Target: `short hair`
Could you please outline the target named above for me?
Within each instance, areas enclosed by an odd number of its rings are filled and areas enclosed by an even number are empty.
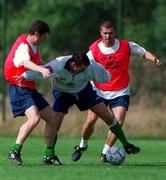
[[[28,34],[34,35],[36,31],[37,33],[38,31],[39,35],[41,35],[47,32],[48,33],[50,33],[50,29],[48,24],[45,22],[41,20],[37,20],[33,22],[32,23],[29,28],[28,30]]]
[[[112,26],[115,30],[115,26],[113,21],[108,20],[103,22],[102,22],[100,26],[100,29],[104,28],[102,27],[108,28],[112,28]]]
[[[90,62],[90,61],[87,55],[86,54],[86,53],[79,51],[77,52],[75,52],[72,57],[71,60],[71,61],[76,63],[77,67],[78,66],[82,65],[89,66]]]

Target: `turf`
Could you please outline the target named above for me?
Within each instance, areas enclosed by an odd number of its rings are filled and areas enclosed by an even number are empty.
[[[41,164],[41,160],[43,152],[44,143],[42,138],[29,138],[26,142],[23,149],[22,156],[24,163],[22,166],[19,166],[14,164],[8,160],[7,155],[11,145],[15,140],[14,138],[0,137],[0,180],[5,180],[54,180],[108,180],[162,180],[166,179],[166,141],[162,140],[132,140],[130,141],[140,146],[141,150],[140,154],[136,155],[128,155],[123,165],[121,166],[112,166],[109,164],[102,164],[99,159],[99,155],[101,151],[104,141],[103,139],[91,139],[89,143],[89,147],[87,151],[83,154],[82,158],[77,162],[72,162],[71,158],[71,154],[73,150],[74,145],[78,144],[79,139],[63,139],[59,138],[56,152],[61,160],[64,164],[63,166],[47,166]],[[116,145],[120,145],[119,143]]]

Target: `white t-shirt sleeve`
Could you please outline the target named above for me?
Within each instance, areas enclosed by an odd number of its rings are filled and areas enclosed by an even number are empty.
[[[90,79],[88,80],[98,81],[96,82],[104,83],[108,82],[111,78],[111,76],[110,72],[109,72],[100,64],[95,61],[91,61],[90,64],[87,69],[88,70],[90,75]]]
[[[18,47],[15,52],[15,55],[13,61],[15,66],[18,67],[22,66],[24,61],[30,61],[31,60],[30,57],[29,52],[29,48],[27,44],[21,43]]]
[[[87,55],[89,59],[94,60],[96,60],[94,58],[91,50],[89,50],[86,55]]]
[[[145,55],[146,50],[147,49],[145,49],[136,43],[134,42],[129,42],[130,47],[131,51],[132,56],[133,55],[137,55],[141,57],[143,57],[144,53]]]

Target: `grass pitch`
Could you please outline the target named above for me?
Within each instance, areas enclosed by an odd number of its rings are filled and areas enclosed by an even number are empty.
[[[15,138],[0,137],[0,179],[3,180],[56,180],[85,180],[89,179],[96,180],[166,180],[166,140],[131,140],[131,142],[136,144],[140,146],[141,150],[140,154],[136,155],[128,155],[123,165],[121,166],[113,166],[109,164],[102,164],[99,159],[99,156],[103,146],[104,139],[91,139],[89,142],[89,146],[88,150],[84,153],[81,159],[77,162],[73,162],[71,159],[71,154],[73,150],[73,146],[79,143],[79,139],[63,139],[59,138],[57,144],[56,153],[60,159],[64,164],[63,166],[52,166],[42,165],[41,161],[43,153],[44,147],[44,143],[43,138],[29,138],[24,145],[22,153],[22,157],[24,164],[21,166],[16,165],[9,161],[7,157],[8,152],[11,146],[14,142]],[[121,145],[119,142],[117,145]]]

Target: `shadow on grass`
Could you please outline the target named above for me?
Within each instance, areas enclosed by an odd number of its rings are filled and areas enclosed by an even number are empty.
[[[12,166],[12,165],[16,167],[27,168],[27,167],[32,168],[36,167],[49,168],[57,168],[76,167],[80,168],[81,167],[87,167],[91,168],[96,167],[113,167],[117,168],[122,167],[120,168],[127,167],[166,167],[166,161],[158,162],[140,162],[126,163],[120,166],[114,166],[108,163],[102,163],[98,162],[94,163],[87,162],[87,163],[82,162],[72,163],[74,162],[63,163],[63,165],[45,165],[41,163],[25,163],[22,165],[16,165],[15,163],[7,161],[8,162],[1,162],[0,164],[4,163],[3,164],[3,168],[5,166]]]
[[[140,163],[142,162],[138,163],[133,162],[135,163],[127,163],[122,166],[141,166],[145,167],[146,166],[157,167],[162,166],[160,167],[165,166],[166,168],[166,161],[164,162],[148,162]]]
[[[108,163],[95,163],[97,164],[91,163],[79,163],[73,164],[75,163],[65,165],[68,166],[84,166],[88,167],[87,166],[91,167],[95,166],[94,167],[100,166],[101,167],[107,166],[108,168],[108,166],[115,167],[149,167],[147,166],[152,167],[166,167],[166,161],[164,162],[148,162],[140,163],[142,162],[138,163],[135,162],[131,163],[126,163],[122,165],[118,166],[114,166]]]

